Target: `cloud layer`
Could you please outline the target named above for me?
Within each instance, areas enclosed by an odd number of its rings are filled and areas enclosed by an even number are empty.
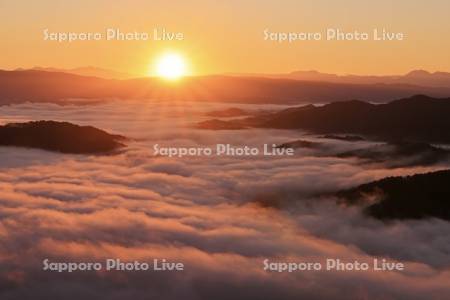
[[[358,207],[348,208],[337,206],[334,199],[318,198],[319,194],[353,186],[389,175],[403,175],[440,169],[446,165],[394,168],[378,164],[366,164],[355,158],[337,158],[314,149],[299,149],[294,157],[194,157],[172,158],[154,156],[152,150],[155,143],[170,146],[210,146],[221,143],[262,147],[263,143],[278,144],[301,138],[318,139],[295,131],[260,130],[211,132],[193,129],[190,125],[203,118],[204,111],[224,108],[218,104],[207,104],[203,107],[196,107],[187,103],[139,103],[130,101],[106,103],[86,106],[42,104],[24,104],[0,108],[1,122],[47,119],[69,121],[82,125],[88,124],[133,138],[127,150],[115,156],[88,156],[66,155],[19,148],[0,148],[0,298],[5,299],[78,299],[82,297],[102,299],[337,299],[434,299],[450,297],[450,226],[448,222],[431,220],[384,223],[363,216]],[[184,272],[78,272],[67,274],[42,272],[42,261],[45,257],[55,261],[92,261],[110,258],[147,261],[158,258],[184,262]],[[348,261],[370,261],[375,257],[383,257],[406,264],[406,272],[303,272],[279,274],[263,271],[263,260],[304,262],[338,258]],[[323,139],[330,152],[365,145]],[[280,204],[277,208],[259,205],[267,201]],[[252,106],[242,106],[246,109],[260,109]]]

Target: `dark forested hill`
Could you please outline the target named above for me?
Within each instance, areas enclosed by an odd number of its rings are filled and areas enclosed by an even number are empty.
[[[358,186],[358,187],[336,193],[343,202],[350,204],[365,203],[369,205],[364,209],[367,214],[380,219],[414,219],[432,217],[441,218],[450,221],[450,170],[445,170],[436,172],[403,177],[391,177]],[[367,199],[372,198],[372,202],[374,196],[377,201],[371,204]]]
[[[35,148],[66,153],[84,154],[89,153],[102,153],[109,152],[124,146],[119,141],[124,139],[122,136],[109,134],[97,128],[89,126],[80,126],[65,122],[45,121],[35,121],[37,122],[19,123],[11,123],[0,127],[0,146],[15,146],[20,147]]]

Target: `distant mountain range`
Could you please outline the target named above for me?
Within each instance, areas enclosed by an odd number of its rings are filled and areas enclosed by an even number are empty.
[[[47,121],[36,121],[25,123],[11,123],[0,127],[0,146],[12,146],[19,147],[34,148],[64,153],[83,154],[87,154],[108,153],[124,146],[120,141],[125,138],[118,135],[111,135],[104,131],[91,126],[80,126],[65,122]]]
[[[361,185],[355,188],[338,192],[337,195],[343,203],[352,204],[366,204],[365,212],[369,215],[379,219],[387,220],[392,219],[406,219],[437,218],[450,220],[450,170],[444,170],[435,172],[404,177],[389,177],[384,179]]]
[[[364,135],[376,139],[392,141],[409,141],[433,143],[450,143],[450,98],[437,99],[422,95],[418,95],[411,97],[393,101],[386,104],[372,104],[357,100],[331,103],[323,106],[308,105],[284,110],[270,114],[231,121],[221,121],[220,128],[211,127],[207,129],[222,129],[233,126],[235,128],[255,127],[283,129],[301,129],[320,134],[343,134]],[[203,122],[201,128],[207,128]]]
[[[340,83],[372,84],[407,84],[423,86],[438,87],[450,87],[450,73],[444,72],[436,72],[432,73],[422,70],[414,70],[404,75],[382,76],[343,75],[341,75],[322,73],[315,71],[298,71],[290,73],[287,78],[302,80],[324,81]]]
[[[313,70],[308,71],[296,71],[288,73],[274,74],[252,73],[235,73],[223,74],[227,76],[256,77],[269,78],[288,79],[305,81],[324,82],[354,84],[388,84],[413,85],[429,87],[450,87],[450,72],[430,72],[423,70],[414,70],[406,74],[400,75],[354,75],[350,74],[346,75],[340,75],[329,73],[324,73]],[[122,72],[101,68],[91,66],[68,69],[47,67],[36,67],[29,69],[18,68],[16,71],[24,71],[28,70],[65,73],[83,76],[90,76],[108,79],[130,79],[143,77],[141,75]]]
[[[87,67],[83,67],[68,69],[55,68],[47,67],[35,67],[31,69],[24,69],[20,68],[15,71],[27,71],[25,70],[40,71],[53,72],[73,74],[83,76],[89,76],[102,78],[107,79],[128,79],[140,77],[138,75],[121,72],[119,72],[112,70],[95,67],[89,66]]]
[[[351,99],[358,99],[380,103],[421,93],[436,97],[450,97],[450,87],[446,88],[423,87],[410,85],[390,84],[358,84],[319,82],[283,79],[224,76],[211,76],[189,77],[184,78],[178,82],[169,82],[156,78],[141,78],[122,80],[83,76],[61,72],[28,70],[26,71],[0,71],[0,104],[14,103],[28,101],[49,101],[56,102],[62,99],[105,99],[109,98],[128,99],[151,99],[185,101],[212,101],[246,103],[299,104],[304,103],[326,103]]]
[[[432,73],[424,70],[415,70],[403,75],[389,75],[385,76],[365,75],[340,75],[327,73],[323,73],[316,71],[298,71],[282,74],[248,74],[242,73],[233,75],[240,76],[256,77],[277,78],[289,79],[320,82],[346,83],[348,84],[405,84],[432,87],[450,87],[450,73],[446,72],[436,72]]]

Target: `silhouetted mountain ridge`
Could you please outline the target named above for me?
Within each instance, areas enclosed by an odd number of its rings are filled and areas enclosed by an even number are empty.
[[[10,123],[0,127],[0,146],[10,146],[34,148],[65,153],[83,154],[94,153],[106,153],[125,146],[119,141],[125,139],[122,136],[109,134],[104,131],[91,126],[79,126],[66,122],[44,121],[35,121],[24,123]]]
[[[397,142],[402,140],[433,143],[450,143],[450,98],[437,99],[422,95],[417,95],[410,98],[393,101],[389,103],[377,105],[355,100],[344,102],[337,102],[321,106],[310,106],[293,109],[292,108],[259,118],[249,118],[243,121],[242,126],[248,124],[255,127],[259,127],[283,129],[302,129],[321,134],[346,134],[365,135],[373,138]]]
[[[408,97],[415,94],[423,93],[436,97],[450,97],[450,88],[438,88],[398,85],[351,84],[266,78],[223,76],[208,76],[186,77],[177,82],[169,82],[156,78],[138,78],[126,80],[119,80],[82,76],[61,72],[29,71],[0,71],[0,104],[16,103],[28,101],[37,102],[57,102],[63,99],[154,99],[172,101],[202,101],[248,103],[298,104],[303,103],[326,103],[351,99],[363,99],[368,101],[382,103],[397,98]]]
[[[139,77],[139,76],[122,72],[118,72],[113,70],[106,69],[90,66],[82,67],[70,69],[66,69],[46,67],[35,67],[29,70],[41,71],[66,73],[73,74],[83,76],[90,76],[102,78],[107,79],[129,79]],[[18,69],[18,71],[23,70],[24,69]]]
[[[324,73],[313,70],[308,71],[297,71],[281,74],[235,74],[241,76],[263,77],[270,78],[279,78],[310,81],[315,81],[352,84],[394,84],[413,85],[433,87],[450,87],[450,73],[446,72],[433,72],[433,73],[423,70],[414,70],[402,75],[355,75],[351,74],[345,75],[340,75],[329,73]]]

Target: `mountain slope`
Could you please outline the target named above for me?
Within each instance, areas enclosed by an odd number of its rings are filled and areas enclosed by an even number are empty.
[[[354,204],[368,204],[365,210],[366,213],[378,219],[418,219],[422,218],[433,217],[450,220],[450,170],[441,171],[404,177],[391,177],[361,185],[355,188],[336,193],[343,203]],[[367,199],[372,198],[371,202],[375,196],[376,202],[370,205]]]

